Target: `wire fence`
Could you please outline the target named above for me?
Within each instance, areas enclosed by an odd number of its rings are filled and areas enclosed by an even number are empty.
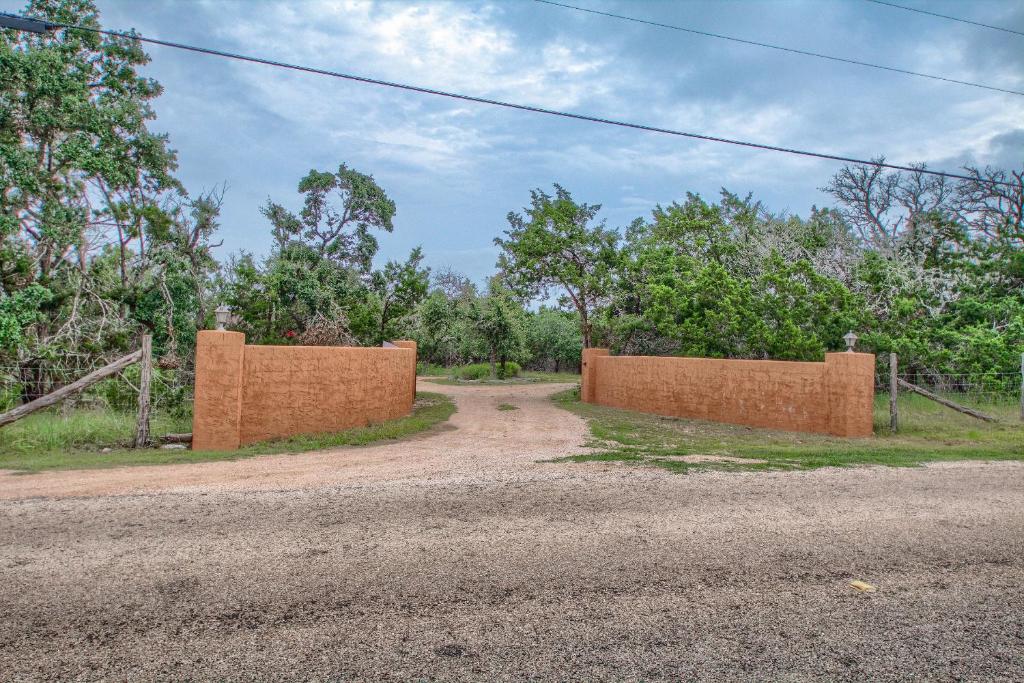
[[[79,379],[111,362],[115,358],[103,355],[63,354],[59,358],[34,360],[26,363],[0,365],[0,412],[44,396]],[[66,413],[78,409],[98,410],[107,409],[122,412],[132,412],[137,408],[139,388],[139,367],[136,363],[112,377],[103,380],[81,392],[62,401],[59,409]],[[180,415],[191,413],[193,399],[194,371],[191,367],[162,368],[158,365],[153,368],[150,396],[153,412]]]
[[[1018,423],[1024,419],[1024,404],[1022,398],[1022,372],[941,373],[915,371],[897,373],[898,379],[921,388],[945,400],[988,416],[1005,423]],[[897,411],[901,425],[938,428],[943,422],[976,421],[972,417],[961,415],[954,410],[900,386],[897,390]],[[875,412],[876,428],[888,427],[890,420],[890,378],[887,369],[876,374],[876,395]]]

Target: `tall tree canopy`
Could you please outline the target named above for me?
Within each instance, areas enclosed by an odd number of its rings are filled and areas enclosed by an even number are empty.
[[[43,35],[7,30],[0,33],[0,330],[18,329],[18,334],[4,334],[0,354],[21,365],[27,378],[39,362],[73,354],[100,355],[121,351],[135,344],[134,338],[144,330],[155,334],[158,353],[187,354],[197,326],[204,324],[206,291],[214,267],[211,239],[219,210],[219,192],[190,198],[174,176],[177,162],[166,137],[147,128],[154,115],[151,102],[162,92],[158,83],[137,73],[149,60],[137,40],[72,29],[60,29]],[[100,28],[98,14],[91,0],[32,0],[24,11],[28,15],[65,23]]]
[[[584,347],[591,347],[593,337],[593,318],[597,308],[607,301],[618,256],[617,245],[620,237],[617,231],[605,228],[604,223],[592,224],[601,206],[575,202],[567,190],[556,184],[553,196],[540,189],[531,191],[531,205],[521,214],[514,212],[508,214],[509,229],[494,242],[501,248],[498,267],[508,285],[523,296],[546,298],[557,292],[562,303],[573,308],[579,314]]]

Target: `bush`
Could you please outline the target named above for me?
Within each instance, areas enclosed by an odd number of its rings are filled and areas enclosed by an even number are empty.
[[[444,366],[421,361],[416,364],[416,374],[419,376],[433,376],[442,377],[447,375],[448,371]]]
[[[455,369],[455,376],[460,379],[467,380],[479,380],[489,378],[491,374],[490,363],[477,363],[468,365]],[[518,376],[521,370],[519,364],[510,361],[505,363],[504,367],[500,364],[496,365],[498,379],[505,379]]]

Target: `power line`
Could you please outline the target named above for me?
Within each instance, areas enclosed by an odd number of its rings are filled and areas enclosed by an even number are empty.
[[[1016,187],[1012,182],[981,179],[957,173],[929,170],[924,168],[890,163],[878,160],[864,160],[851,157],[770,145],[629,122],[584,114],[550,109],[418,86],[284,62],[142,36],[134,32],[128,33],[75,25],[46,22],[47,30],[58,28],[84,31],[200,53],[308,73],[465,101],[542,114],[674,136],[822,159],[910,172],[919,172],[927,175]]]
[[[866,0],[876,4],[883,5],[898,9],[933,16],[972,25],[1013,34],[1024,36],[1024,32],[999,26],[991,25],[966,19],[915,8],[881,0]]]
[[[1024,91],[1013,90],[979,83],[966,81],[889,66],[871,63],[863,61],[751,40],[644,19],[567,4],[550,0],[534,0],[539,3],[591,14],[688,33],[705,37],[720,39],[748,45],[786,52],[794,54],[908,75],[1015,95],[1024,96]]]

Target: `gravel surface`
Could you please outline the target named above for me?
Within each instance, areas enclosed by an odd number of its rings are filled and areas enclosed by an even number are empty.
[[[707,473],[686,475],[594,463],[559,464],[536,461],[580,450],[587,433],[583,422],[546,401],[557,385],[470,387],[424,385],[456,396],[459,408],[450,427],[402,444],[218,463],[0,477],[0,680],[786,680],[1024,680],[1024,466],[1015,463],[942,465],[909,469],[863,468],[787,473]],[[866,594],[848,586],[856,578],[878,589]],[[498,411],[502,402],[521,410]]]

